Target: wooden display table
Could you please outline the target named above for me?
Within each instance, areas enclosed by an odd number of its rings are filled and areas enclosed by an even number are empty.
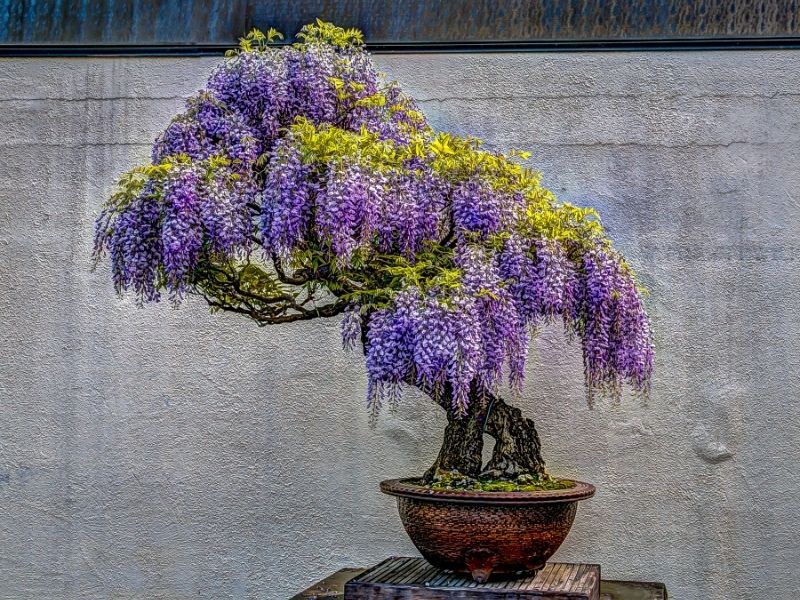
[[[549,563],[534,576],[477,583],[469,575],[457,574],[434,567],[421,558],[390,558],[346,583],[344,600],[412,600],[416,599],[449,600],[599,600],[600,567],[596,565],[557,563]]]
[[[425,599],[438,600],[446,598],[470,599],[474,598],[499,599],[527,599],[578,600],[597,589],[600,595],[588,596],[594,600],[667,600],[666,588],[660,583],[612,581],[601,580],[598,588],[591,583],[594,572],[599,578],[599,568],[595,565],[577,565],[550,563],[533,578],[477,584],[470,579],[435,569],[421,559],[391,558],[370,569],[356,568],[342,569],[296,596],[290,600],[344,600],[345,585],[351,581],[348,598],[370,599],[391,598]],[[560,585],[562,592],[556,593]]]

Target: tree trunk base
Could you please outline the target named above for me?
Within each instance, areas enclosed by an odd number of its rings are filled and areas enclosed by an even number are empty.
[[[451,409],[447,413],[448,423],[445,429],[442,446],[435,462],[426,472],[422,479],[426,483],[431,483],[443,474],[458,474],[468,477],[475,477],[480,472],[482,465],[482,460],[484,425],[484,419],[480,418],[486,408],[484,400],[477,400],[470,403],[468,414],[461,417],[455,415]]]
[[[436,460],[423,477],[423,483],[430,484],[445,477],[452,480],[460,477],[511,480],[523,478],[548,479],[541,453],[540,440],[533,421],[524,417],[519,409],[509,405],[502,399],[493,395],[476,393],[471,400],[468,413],[462,417],[455,416],[446,403],[447,398],[437,400],[448,412],[448,424],[445,430],[443,443]],[[482,456],[485,433],[496,440],[491,459],[483,467]]]
[[[481,476],[497,479],[516,479],[523,475],[539,478],[547,477],[544,461],[541,456],[541,444],[533,420],[523,416],[520,410],[505,403],[502,399],[496,398],[488,416],[486,432],[496,440],[492,457],[482,471]]]

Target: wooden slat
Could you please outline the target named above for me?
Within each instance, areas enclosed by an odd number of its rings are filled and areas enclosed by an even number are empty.
[[[366,569],[358,568],[345,568],[320,581],[314,585],[292,598],[291,600],[343,600],[343,592],[345,584],[354,577],[364,573]]]
[[[431,578],[425,583],[426,587],[431,587],[439,585],[446,580],[450,576],[444,571],[438,571],[438,574],[434,577]]]
[[[377,565],[377,566],[365,573],[359,578],[362,581],[372,581],[376,579],[381,576],[385,572],[391,570],[393,567],[393,559],[390,558]]]
[[[416,561],[413,559],[406,559],[404,563],[397,566],[399,567],[395,570],[390,569],[379,578],[374,581],[377,583],[384,583],[391,584],[396,583],[397,579],[401,577],[415,565]]]
[[[550,590],[557,589],[564,583],[565,577],[564,575],[569,569],[568,565],[561,563],[556,566],[552,571],[552,576],[548,578],[547,585],[547,589]]]
[[[580,576],[576,578],[575,585],[576,592],[584,592],[589,600],[598,600],[599,596],[599,573],[588,569],[582,572]]]
[[[420,585],[424,583],[424,573],[427,572],[430,566],[425,561],[420,561],[400,580],[396,583],[401,584],[413,584]]]
[[[564,564],[558,563],[556,564],[548,563],[545,567],[539,574],[541,577],[541,582],[540,584],[543,590],[550,590],[558,572],[560,571]]]
[[[578,575],[578,570],[573,566],[570,571],[564,583],[565,587],[570,588],[573,586],[575,580]]]
[[[532,578],[528,577],[514,580],[516,583],[516,588],[511,588],[523,591],[528,591],[532,589],[540,588],[541,586],[537,584],[538,575]]]

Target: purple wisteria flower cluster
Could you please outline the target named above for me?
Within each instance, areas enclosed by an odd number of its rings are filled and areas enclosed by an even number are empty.
[[[215,306],[244,313],[266,324],[313,317],[316,289],[335,299],[329,314],[344,313],[341,329],[346,346],[364,341],[371,403],[396,398],[403,383],[451,395],[452,409],[464,414],[477,394],[494,391],[505,376],[515,390],[522,385],[530,335],[545,322],[559,321],[582,342],[587,388],[619,396],[623,382],[646,393],[653,367],[653,348],[649,321],[632,271],[609,242],[592,211],[557,202],[518,158],[482,149],[478,141],[434,132],[413,102],[395,83],[384,82],[354,33],[319,22],[302,30],[300,43],[282,47],[270,46],[258,31],[243,39],[241,50],[228,57],[155,142],[151,164],[128,173],[96,222],[95,252],[98,259],[108,253],[117,292],[132,291],[140,302],[157,301],[164,290],[177,302],[188,293],[200,293]],[[242,282],[255,268],[270,285],[256,289]],[[309,299],[300,303],[290,286],[305,286]]]

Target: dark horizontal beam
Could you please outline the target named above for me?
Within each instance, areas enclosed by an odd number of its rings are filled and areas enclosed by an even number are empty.
[[[291,37],[304,25],[318,17],[344,27],[356,27],[363,31],[369,47],[376,52],[551,51],[653,49],[716,49],[796,47],[800,38],[800,0],[554,0],[0,0],[0,53],[6,56],[41,55],[75,56],[93,54],[182,55],[215,54],[235,45],[237,38],[253,27],[274,27]]]
[[[800,49],[800,38],[786,37],[764,39],[742,38],[699,39],[689,40],[596,40],[584,41],[524,42],[424,43],[381,43],[367,44],[367,48],[373,53],[464,53],[485,52],[492,53],[515,52],[614,52],[639,51],[741,50]],[[62,45],[0,44],[0,57],[70,57],[93,56],[221,56],[231,46],[222,44],[194,44],[114,45],[108,44]]]

